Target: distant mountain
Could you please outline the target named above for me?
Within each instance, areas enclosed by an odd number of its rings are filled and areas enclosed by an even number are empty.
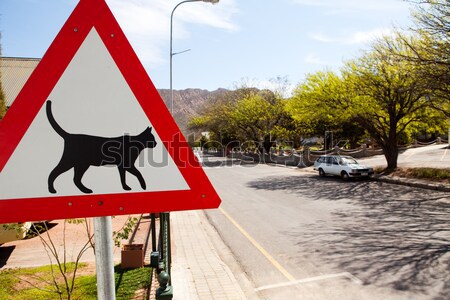
[[[218,89],[214,91],[210,91],[201,89],[194,89],[190,88],[183,90],[173,90],[173,105],[174,113],[173,113],[175,120],[183,133],[186,137],[190,133],[187,129],[187,124],[191,118],[198,115],[201,108],[207,105],[209,101],[218,95],[229,91],[225,89]],[[170,89],[158,89],[159,93],[169,110],[170,110]]]

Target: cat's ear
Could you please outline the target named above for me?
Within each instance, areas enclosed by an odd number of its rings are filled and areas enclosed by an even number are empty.
[[[147,127],[147,129],[151,132],[152,131],[152,127]]]

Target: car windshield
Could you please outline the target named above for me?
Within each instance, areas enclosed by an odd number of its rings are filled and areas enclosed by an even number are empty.
[[[347,165],[350,164],[358,164],[358,163],[355,159],[351,158],[341,158],[340,160],[341,164]]]

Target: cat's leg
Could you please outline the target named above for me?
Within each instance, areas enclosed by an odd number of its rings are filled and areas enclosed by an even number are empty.
[[[65,163],[64,164],[63,158],[58,164],[51,172],[49,175],[48,180],[48,188],[49,192],[54,194],[56,191],[54,187],[54,182],[58,176],[72,168],[72,165]]]
[[[90,189],[84,186],[81,180],[84,174],[87,170],[89,167],[89,165],[85,166],[75,166],[74,169],[74,176],[73,180],[76,186],[84,193],[91,193],[94,192]]]
[[[131,168],[125,169],[129,172],[135,176],[136,176],[139,181],[140,184],[142,189],[145,190],[146,190],[146,183],[142,175],[138,169],[134,166],[129,167]]]
[[[129,191],[127,190],[131,190],[131,188],[126,184],[126,180],[125,176],[126,178],[125,170],[123,166],[118,166],[119,174],[120,174],[120,178],[123,189]]]

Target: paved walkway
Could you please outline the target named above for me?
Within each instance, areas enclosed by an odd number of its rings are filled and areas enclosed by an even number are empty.
[[[217,251],[217,243],[222,243],[220,238],[209,223],[204,215],[202,211],[171,212],[172,243],[173,243],[172,255],[173,259],[172,270],[172,284],[174,292],[174,300],[208,300],[213,299],[217,300],[224,299],[247,299],[235,277],[229,267],[225,264]],[[222,252],[227,250],[225,246],[218,245],[221,250],[221,254],[228,255]]]

